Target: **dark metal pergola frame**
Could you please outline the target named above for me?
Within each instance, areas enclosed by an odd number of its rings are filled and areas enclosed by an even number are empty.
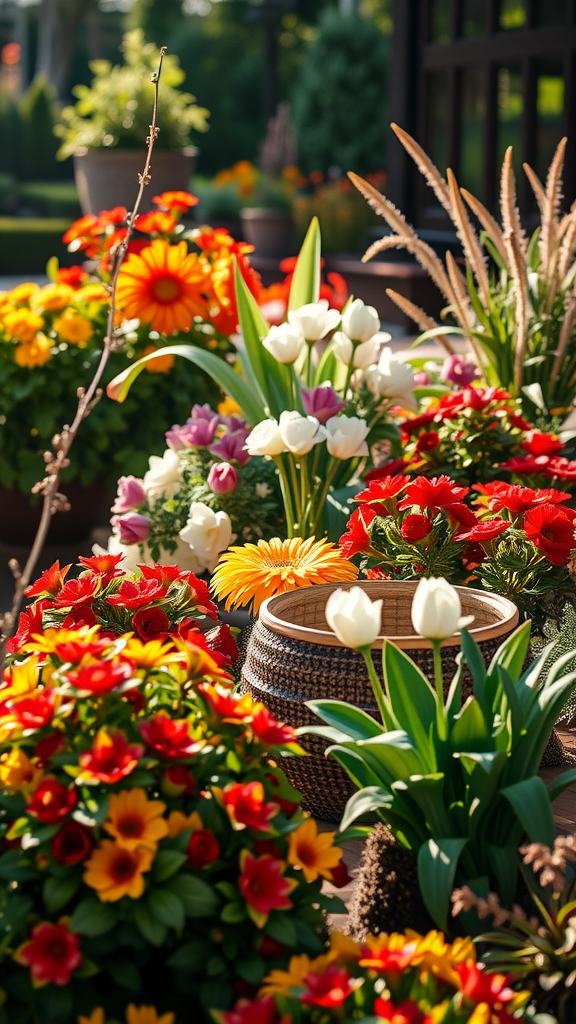
[[[566,21],[560,26],[538,26],[538,0],[526,0],[526,26],[512,30],[500,30],[499,25],[500,0],[485,0],[485,27],[483,36],[468,38],[462,36],[463,0],[450,0],[450,43],[431,42],[432,0],[394,0],[394,41],[391,74],[391,118],[426,145],[427,83],[430,72],[443,71],[447,74],[447,145],[448,163],[458,175],[461,84],[462,71],[472,68],[482,68],[486,114],[483,132],[482,201],[494,211],[497,205],[497,68],[512,62],[520,66],[524,99],[521,130],[522,161],[533,164],[535,154],[537,61],[547,57],[561,58],[565,85],[562,133],[568,136],[565,177],[565,193],[570,200],[576,195],[576,0],[566,0]],[[389,175],[389,194],[415,224],[427,223],[422,191],[416,183],[418,173],[396,139],[390,142]],[[518,182],[520,207],[524,215],[529,215],[532,204],[528,183],[524,177]]]

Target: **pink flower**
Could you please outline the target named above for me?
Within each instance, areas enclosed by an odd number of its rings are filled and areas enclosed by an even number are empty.
[[[183,426],[179,428],[179,436],[185,447],[194,448],[208,447],[212,443],[217,428],[219,424],[219,416],[213,415],[211,419],[202,418],[197,420],[190,418]]]
[[[115,513],[123,513],[140,508],[144,503],[146,499],[146,493],[144,489],[142,480],[131,475],[121,477],[118,481],[118,489],[117,496],[113,505],[111,511]]]
[[[414,381],[415,385],[419,387],[423,387],[427,386],[430,382],[429,376],[426,372],[421,370],[415,373],[414,377]]]
[[[310,390],[302,388],[302,396],[304,407],[306,414],[314,416],[323,426],[327,423],[329,419],[339,414],[342,410],[346,408],[346,403],[340,401],[338,396],[334,389],[330,386],[320,386]]]
[[[113,516],[111,522],[114,530],[118,535],[122,543],[131,545],[140,543],[148,538],[150,530],[150,521],[147,517],[136,512],[130,512],[123,516]]]
[[[461,356],[453,354],[447,357],[442,367],[440,375],[440,379],[446,382],[453,383],[460,387],[464,387],[470,384],[479,374],[476,364],[467,361]]]
[[[241,466],[246,465],[250,458],[248,452],[244,450],[244,447],[249,431],[242,427],[224,435],[218,442],[210,446],[210,452],[218,455],[227,462],[234,460]]]
[[[217,494],[223,494],[232,492],[236,489],[238,482],[237,472],[232,465],[226,462],[213,464],[208,477],[208,484],[212,491]]]
[[[216,418],[220,421],[219,415],[212,409],[208,403],[202,404],[204,405],[194,404],[191,411],[191,416],[187,422],[205,420],[210,421],[214,418]]]

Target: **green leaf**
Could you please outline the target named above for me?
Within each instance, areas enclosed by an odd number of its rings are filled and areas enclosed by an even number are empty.
[[[360,817],[368,814],[375,810],[384,807],[389,807],[392,803],[392,795],[381,787],[373,786],[365,788],[354,794],[348,800],[340,823],[339,830],[343,831],[347,828]]]
[[[393,780],[407,779],[412,775],[425,773],[425,765],[406,732],[401,730],[395,730],[366,740],[359,741],[357,746],[361,754],[365,751],[391,774]]]
[[[487,728],[486,721],[479,702],[475,697],[469,697],[461,711],[455,718],[450,734],[450,745],[453,752],[488,752],[493,746],[493,742]]]
[[[550,800],[553,802],[566,789],[576,782],[576,768],[571,768],[547,782],[547,787],[549,792]]]
[[[338,761],[347,772],[356,786],[361,789],[371,786],[380,786],[382,780],[379,776],[366,762],[366,756],[363,757],[357,749],[350,749],[349,747],[338,744],[328,748],[325,753]]]
[[[531,621],[527,620],[508,637],[500,647],[494,656],[489,668],[489,674],[496,670],[497,666],[502,666],[509,674],[514,681],[520,677],[525,659],[528,652],[531,628]]]
[[[183,970],[192,973],[196,973],[202,969],[208,958],[211,953],[211,945],[202,939],[194,939],[179,947],[166,961],[168,967],[179,970]]]
[[[446,931],[449,905],[459,858],[468,841],[466,838],[444,838],[436,840],[431,839],[420,848],[417,861],[419,884],[424,901],[431,916],[440,929]]]
[[[107,962],[106,971],[118,985],[127,989],[135,993],[140,993],[142,986],[142,978],[139,970],[134,964],[127,960],[122,960]]]
[[[72,915],[70,926],[70,930],[75,933],[92,937],[103,935],[116,926],[118,919],[117,910],[109,905],[101,903],[96,897],[88,897],[80,902]]]
[[[486,677],[486,669],[483,657],[479,647],[467,629],[463,629],[461,633],[461,645],[463,658],[472,676],[476,697],[483,707],[483,697],[484,685]]]
[[[241,959],[236,960],[235,965],[236,973],[247,982],[252,985],[258,986],[261,982],[266,972],[266,968],[265,961],[255,953],[251,954]]]
[[[183,873],[169,880],[166,887],[170,891],[179,897],[183,903],[186,915],[192,917],[206,917],[213,916],[218,913],[220,902],[213,888],[201,879],[197,878],[191,874]]]
[[[152,889],[149,893],[147,901],[148,909],[153,919],[158,921],[167,927],[173,928],[177,931],[182,931],[185,921],[185,915],[182,900],[172,892],[165,889]]]
[[[498,884],[497,891],[504,905],[509,906],[514,899],[516,893],[518,869],[518,851],[515,844],[500,846],[487,842],[486,847],[491,868]]]
[[[134,918],[137,928],[145,939],[153,945],[159,948],[165,942],[167,934],[167,926],[155,919],[143,900],[135,901],[134,912]]]
[[[29,857],[22,850],[17,849],[9,850],[0,857],[0,878],[8,882],[23,882],[33,880],[39,878],[39,872]]]
[[[321,259],[321,236],[318,218],[314,216],[311,221],[297,260],[292,279],[288,307],[289,311],[296,309],[306,304],[318,302],[320,291]]]
[[[280,942],[292,948],[296,947],[297,941],[297,934],[294,921],[289,916],[284,913],[278,912],[272,912],[264,929],[265,933]]]
[[[291,385],[292,368],[279,363],[263,345],[262,340],[269,332],[269,327],[243,278],[235,261],[235,283],[240,329],[243,337],[245,349],[252,375],[264,404],[267,405],[272,415],[278,417],[283,410],[293,408],[293,401]]]
[[[247,916],[246,908],[244,903],[236,900],[225,905],[220,915],[222,922],[233,924],[238,923],[245,920]]]
[[[162,850],[155,856],[153,867],[153,879],[157,882],[162,882],[173,876],[187,860],[187,853],[182,853],[175,850]]]
[[[398,780],[392,784],[392,791],[414,800],[420,809],[430,832],[441,836],[452,830],[452,826],[447,810],[444,791],[445,781],[445,773],[433,773],[426,775],[413,775],[406,781]]]
[[[48,914],[54,914],[64,907],[75,894],[81,883],[81,878],[77,874],[70,877],[61,878],[51,877],[46,878],[43,887],[43,898]]]
[[[351,739],[362,740],[381,735],[383,731],[382,726],[371,716],[359,708],[342,701],[318,699],[306,702],[306,706],[328,724],[347,734]]]
[[[554,820],[550,795],[544,782],[539,776],[533,776],[500,790],[502,794],[512,807],[526,834],[531,842],[539,842],[549,846],[553,846],[554,836]]]
[[[108,397],[122,403],[126,398],[132,385],[148,363],[167,355],[181,356],[205,371],[238,405],[243,415],[249,424],[254,425],[266,417],[266,411],[261,396],[254,392],[232,367],[222,359],[211,352],[191,345],[174,345],[164,347],[132,363],[123,371],[114,378],[107,388]]]
[[[384,641],[382,656],[386,691],[395,717],[400,725],[410,736],[414,745],[426,759],[427,767],[436,768],[430,748],[431,728],[435,725],[437,700],[427,679],[410,658],[392,643]]]

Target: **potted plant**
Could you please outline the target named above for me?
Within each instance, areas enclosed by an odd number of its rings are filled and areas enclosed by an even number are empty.
[[[151,44],[146,44],[141,29],[126,34],[120,49],[124,53],[125,64],[113,66],[106,60],[94,61],[89,65],[95,76],[90,86],[75,86],[76,105],[63,108],[62,122],[54,131],[63,140],[58,155],[61,160],[73,155],[76,182],[84,215],[115,205],[131,208],[141,169],[141,145],[148,132],[149,115],[154,99],[154,85],[150,78],[158,66],[160,52]],[[197,150],[189,144],[190,131],[206,131],[208,110],[196,106],[194,96],[178,90],[185,76],[174,56],[166,56],[163,63],[162,82],[158,103],[158,119],[162,126],[156,142],[153,162],[154,192],[187,189],[194,167]],[[150,197],[146,196],[141,210],[150,209]]]

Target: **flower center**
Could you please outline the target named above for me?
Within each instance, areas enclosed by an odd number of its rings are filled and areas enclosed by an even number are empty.
[[[164,276],[157,279],[154,283],[152,289],[154,297],[158,302],[165,303],[173,302],[180,295],[180,289],[179,282],[174,277],[168,276]]]
[[[128,851],[123,851],[119,853],[111,866],[110,873],[113,879],[117,883],[121,883],[129,880],[134,876],[136,869],[136,863]]]
[[[128,838],[138,838],[143,834],[144,828],[144,823],[140,817],[135,815],[133,816],[124,816],[118,823],[118,830],[123,837]]]
[[[51,944],[49,953],[52,959],[57,960],[63,959],[66,956],[67,950],[65,942],[59,939],[54,939]]]
[[[300,843],[297,848],[298,859],[299,859],[301,863],[308,867],[314,866],[316,862],[316,858],[314,850],[310,844],[304,843]]]

